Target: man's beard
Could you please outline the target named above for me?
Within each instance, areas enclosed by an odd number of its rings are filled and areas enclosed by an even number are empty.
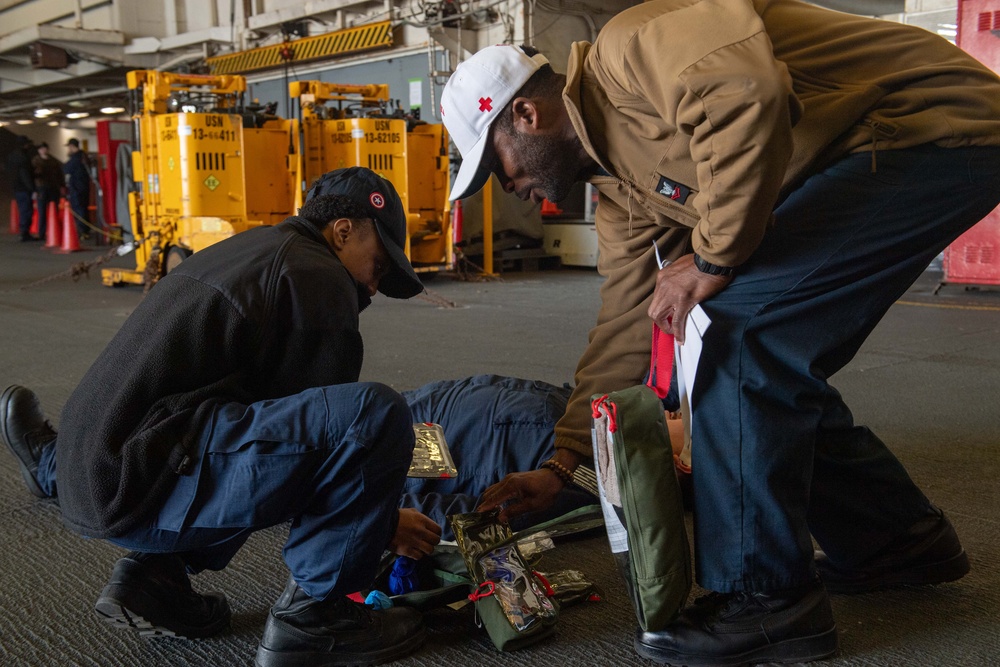
[[[581,167],[579,159],[582,148],[579,138],[565,139],[544,135],[531,136],[515,131],[513,135],[515,154],[520,161],[522,169],[529,175],[531,186],[550,202],[562,202],[569,194],[571,188],[579,178]]]

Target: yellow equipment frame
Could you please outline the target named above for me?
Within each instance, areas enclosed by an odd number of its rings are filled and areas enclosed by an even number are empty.
[[[455,266],[449,186],[448,138],[443,125],[422,123],[388,112],[390,100],[387,84],[352,85],[317,81],[296,81],[289,84],[289,95],[299,100],[302,110],[303,147],[301,172],[306,189],[320,176],[330,170],[353,166],[368,167],[394,184],[408,214],[406,253],[418,274],[452,270]]]
[[[264,224],[274,224],[294,213],[301,200],[298,121],[257,114],[243,106],[246,80],[238,75],[207,76],[140,70],[126,74],[137,146],[132,155],[133,179],[138,187],[129,194],[130,223],[136,242],[136,269],[102,269],[102,281],[107,285],[152,283],[189,255],[234,234]],[[206,110],[199,110],[207,101],[212,105]]]

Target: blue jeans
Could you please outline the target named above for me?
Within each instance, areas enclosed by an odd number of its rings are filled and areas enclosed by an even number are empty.
[[[412,455],[414,438],[409,410],[401,395],[386,386],[371,382],[314,388],[292,396],[245,405],[234,403],[220,404],[198,429],[200,447],[193,472],[177,477],[177,483],[156,516],[137,529],[110,540],[121,547],[142,552],[180,554],[190,570],[222,569],[254,531],[291,521],[283,556],[296,582],[314,599],[357,591],[372,584],[381,555],[394,535],[398,515],[397,504]],[[52,446],[44,451],[38,474],[44,489],[53,491],[56,472]]]
[[[885,445],[869,429],[854,424],[852,414],[828,379],[850,361],[886,311],[949,243],[992,210],[1000,200],[1000,148],[947,149],[923,146],[877,154],[877,171],[872,174],[870,153],[850,155],[809,178],[776,208],[774,224],[759,247],[725,290],[702,304],[713,322],[707,333],[692,399],[696,569],[699,585],[714,591],[775,590],[806,583],[814,574],[812,535],[835,563],[846,566],[859,563],[896,538],[928,511],[929,503]]]

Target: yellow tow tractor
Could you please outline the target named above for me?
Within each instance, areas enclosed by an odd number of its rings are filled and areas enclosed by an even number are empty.
[[[139,70],[126,74],[133,125],[132,163],[134,188],[129,194],[130,229],[123,229],[124,241],[135,245],[136,269],[102,269],[104,285],[151,284],[191,254],[232,235],[260,225],[275,224],[293,213],[301,203],[297,121],[279,118],[271,108],[245,104],[246,79],[239,75],[198,75]]]
[[[428,124],[393,107],[386,84],[355,85],[313,81],[296,81],[289,84],[289,95],[299,100],[302,111],[302,173],[306,190],[320,176],[330,170],[355,166],[367,167],[393,183],[408,214],[406,254],[418,273],[429,274],[453,269],[455,262],[448,191],[449,187],[448,137],[442,124]]]

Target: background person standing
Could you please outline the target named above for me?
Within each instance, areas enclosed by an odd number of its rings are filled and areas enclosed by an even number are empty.
[[[61,162],[49,154],[49,147],[45,141],[37,146],[37,154],[32,160],[36,197],[38,208],[38,235],[40,239],[46,239],[46,234],[48,203],[53,202],[58,204],[64,182],[64,177]]]
[[[66,145],[69,154],[69,158],[62,168],[66,178],[68,200],[74,216],[79,238],[84,239],[90,236],[88,224],[89,220],[88,215],[90,195],[90,162],[85,151],[80,148],[79,139],[71,138]]]
[[[20,239],[23,242],[39,239],[30,235],[30,230],[32,219],[32,205],[35,186],[32,165],[32,157],[35,152],[29,138],[23,135],[18,135],[15,140],[15,148],[8,154],[6,165],[14,197],[18,207]]]

